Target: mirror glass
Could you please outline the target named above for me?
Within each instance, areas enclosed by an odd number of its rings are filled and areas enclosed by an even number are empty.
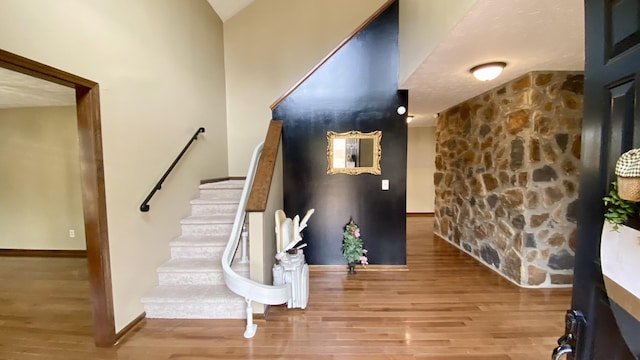
[[[352,131],[344,133],[338,133],[331,131],[327,131],[327,162],[328,160],[327,174],[332,174],[343,173],[353,175],[364,173],[369,173],[377,175],[381,174],[380,162],[381,154],[381,149],[380,144],[382,135],[381,131],[376,131],[369,133],[364,133],[357,131]]]

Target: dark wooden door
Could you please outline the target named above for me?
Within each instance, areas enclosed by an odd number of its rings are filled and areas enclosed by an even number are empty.
[[[640,334],[638,323],[608,298],[603,282],[600,264],[600,241],[604,209],[601,198],[608,192],[610,182],[616,178],[613,172],[617,158],[625,151],[640,146],[640,115],[637,106],[639,100],[638,85],[640,78],[640,0],[585,0],[586,39],[585,104],[582,139],[582,171],[580,185],[580,208],[578,226],[578,238],[572,307],[584,314],[586,325],[580,332],[575,349],[575,359],[594,360],[619,360],[636,359],[640,351],[640,342],[632,339]]]

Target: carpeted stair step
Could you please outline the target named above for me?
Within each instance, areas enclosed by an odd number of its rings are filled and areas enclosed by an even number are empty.
[[[230,214],[213,214],[215,215],[199,216],[190,216],[181,220],[180,222],[183,235],[224,235],[229,236],[233,225],[234,215]]]
[[[219,199],[204,197],[196,199],[190,201],[192,212],[190,213],[194,216],[199,216],[213,214],[226,214],[235,215],[237,211],[239,204],[238,199]]]
[[[171,259],[188,258],[206,258],[220,260],[228,240],[228,235],[182,235],[170,241]]]
[[[211,183],[203,184],[199,186],[200,194],[200,198],[219,199],[234,199],[239,201],[241,196],[244,184],[244,180],[228,180],[230,181]]]
[[[246,317],[246,304],[244,299],[230,291],[225,284],[219,285],[187,285],[159,286],[151,290],[142,300],[144,305],[147,318],[186,319],[242,319]]]
[[[188,259],[172,259],[159,266],[157,270],[160,285],[211,285],[224,284],[223,273],[219,259]],[[249,265],[240,263],[236,260],[232,266],[233,270],[243,276],[249,277]]]
[[[202,189],[209,190],[217,190],[234,189],[238,189],[242,190],[245,184],[245,180],[225,180],[227,181],[207,183],[199,185],[199,189],[204,190]]]

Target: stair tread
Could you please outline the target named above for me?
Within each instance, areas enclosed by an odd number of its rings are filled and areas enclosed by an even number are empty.
[[[224,234],[222,235],[182,235],[170,241],[170,246],[223,246],[223,248],[227,244],[229,239],[229,235]]]
[[[226,180],[226,181],[201,184],[198,189],[204,189],[208,190],[217,189],[225,190],[230,189],[243,189],[245,182],[245,180]]]
[[[241,297],[230,291],[224,283],[220,285],[160,285],[148,292],[141,300],[145,303],[153,302],[174,303],[222,303],[234,301],[244,301]]]
[[[222,272],[221,259],[199,258],[177,258],[175,259],[171,259],[158,267],[157,272],[161,273],[172,272],[176,273],[185,272]],[[237,272],[248,272],[249,268],[249,264],[247,263],[243,264],[236,261],[232,265],[232,269]]]
[[[235,214],[215,214],[213,215],[209,215],[205,216],[199,215],[193,216],[193,215],[182,219],[180,222],[182,225],[197,224],[232,224],[235,218]]]
[[[190,204],[193,205],[235,205],[239,204],[240,199],[217,198],[213,197],[204,197],[200,197],[195,199],[190,200]]]

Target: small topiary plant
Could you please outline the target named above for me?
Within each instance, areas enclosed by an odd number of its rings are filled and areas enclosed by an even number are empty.
[[[606,213],[604,214],[605,220],[613,225],[613,231],[619,231],[619,225],[627,223],[630,217],[636,215],[639,209],[637,203],[632,201],[624,200],[619,197],[617,180],[611,183],[612,187],[608,195],[608,196],[603,197],[603,201],[607,209]]]
[[[360,230],[357,224],[351,218],[348,224],[346,224],[344,228],[342,248],[343,256],[350,264],[360,263],[364,266],[368,264],[368,259],[366,255],[368,251],[364,248],[363,241],[360,237]]]

